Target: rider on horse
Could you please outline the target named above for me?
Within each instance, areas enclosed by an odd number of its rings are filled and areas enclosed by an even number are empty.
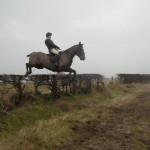
[[[55,55],[56,55],[55,60],[55,66],[57,66],[58,68],[59,64],[58,61],[59,53],[58,49],[61,49],[56,45],[55,45],[53,41],[51,39],[52,33],[48,32],[47,34],[46,32],[46,36],[47,40],[46,38],[45,43],[49,51],[49,55],[51,55],[51,53]]]

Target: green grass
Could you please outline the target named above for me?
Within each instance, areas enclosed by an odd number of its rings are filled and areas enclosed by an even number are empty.
[[[11,112],[10,112],[6,115],[1,116],[0,119],[0,130],[1,130],[0,134],[0,138],[16,132],[22,128],[22,127],[31,125],[37,121],[40,120],[45,120],[51,117],[51,116],[55,116],[60,115],[63,113],[60,109],[55,107],[49,103],[42,103],[40,104],[32,104],[34,105],[18,108],[16,109]]]
[[[100,92],[102,93],[98,93],[96,94],[96,98],[99,102],[101,106],[102,105],[104,106],[113,101],[113,99],[117,98],[119,96],[123,96],[127,93],[133,92],[135,89],[135,87],[130,85],[123,85],[119,83],[116,82],[108,84],[104,91]]]

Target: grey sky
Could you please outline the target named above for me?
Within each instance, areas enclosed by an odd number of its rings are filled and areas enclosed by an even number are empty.
[[[26,55],[34,51],[41,51],[47,53],[48,51],[44,43],[46,31],[52,32],[53,34],[52,38],[55,44],[64,50],[80,42],[84,43],[84,48],[86,56],[86,61],[80,61],[78,57],[75,57],[72,66],[78,73],[100,73],[107,77],[113,76],[118,73],[139,73],[150,74],[150,65],[149,61],[150,53],[150,0],[0,0],[0,74],[24,74],[26,71],[25,64],[28,60]],[[53,73],[50,71],[33,69],[34,73]]]

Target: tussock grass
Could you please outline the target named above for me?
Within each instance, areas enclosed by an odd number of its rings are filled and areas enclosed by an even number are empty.
[[[34,104],[31,106],[27,106],[19,108],[16,109],[11,112],[10,112],[6,115],[2,115],[0,118],[0,130],[1,130],[0,134],[0,138],[6,137],[17,132],[22,128],[25,126],[29,126],[36,122],[36,121],[41,120],[45,120],[53,116],[61,115],[62,111],[61,111],[57,108],[47,103],[43,103],[39,104]]]
[[[68,124],[64,122],[62,118],[61,119],[56,117],[57,118],[52,118],[49,120],[43,120],[39,121],[36,123],[31,127],[25,127],[18,132],[18,133],[13,136],[11,136],[9,137],[9,143],[5,143],[8,142],[7,140],[3,140],[3,142],[0,142],[1,147],[4,144],[6,144],[5,148],[8,149],[22,149],[20,150],[27,149],[46,149],[48,148],[53,149],[56,145],[59,146],[67,142],[68,140],[68,143],[70,138],[69,136],[71,132],[68,129]]]

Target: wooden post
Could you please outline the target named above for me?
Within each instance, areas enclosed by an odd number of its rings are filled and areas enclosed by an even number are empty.
[[[59,98],[60,97],[59,92],[57,86],[57,84],[58,80],[56,75],[52,75],[52,91],[51,89],[52,92],[52,96],[55,98]]]

